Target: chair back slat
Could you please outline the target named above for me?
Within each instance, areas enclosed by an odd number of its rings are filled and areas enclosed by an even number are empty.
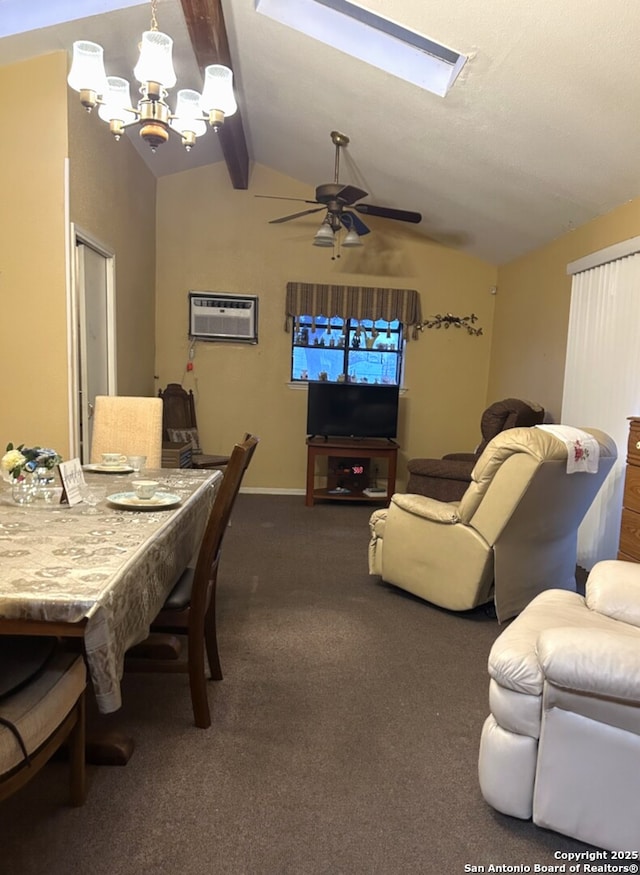
[[[197,429],[194,398],[192,390],[187,391],[178,383],[169,383],[166,388],[158,393],[163,402],[163,432],[165,440],[169,440],[168,429]]]
[[[202,540],[197,560],[192,591],[191,606],[192,612],[197,605],[205,609],[208,602],[208,591],[213,580],[222,544],[242,481],[260,439],[252,435],[246,435],[243,441],[235,445],[224,474],[222,483],[216,496]]]

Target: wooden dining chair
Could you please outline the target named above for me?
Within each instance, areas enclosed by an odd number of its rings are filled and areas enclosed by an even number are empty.
[[[12,795],[33,778],[66,741],[69,746],[70,803],[75,806],[83,805],[85,798],[85,706],[86,668],[82,657],[58,648],[57,642],[42,661],[39,656],[47,646],[47,640],[35,637],[2,635],[0,642],[1,663],[0,670],[0,802]]]
[[[202,449],[197,425],[194,394],[192,390],[186,391],[179,383],[169,383],[166,388],[158,393],[163,402],[163,437],[165,441],[191,443],[192,461],[192,467],[199,469],[224,468],[229,462],[229,455],[205,453]]]
[[[257,437],[247,434],[243,440],[234,446],[206,526],[195,565],[187,567],[171,591],[161,611],[151,625],[151,634],[149,639],[130,649],[127,660],[127,668],[140,671],[188,671],[195,726],[207,729],[211,724],[210,710],[208,702],[205,652],[212,680],[222,680],[222,673],[217,642],[216,615],[216,587],[222,544],[242,481],[259,441]],[[170,646],[167,651],[171,658],[154,658],[158,651],[156,633],[187,636],[187,661],[178,659],[179,653]]]
[[[94,412],[90,459],[92,463],[100,463],[102,452],[115,452],[127,455],[146,456],[146,468],[160,468],[162,456],[162,420],[163,408],[161,399],[153,397],[121,396],[96,396]]]

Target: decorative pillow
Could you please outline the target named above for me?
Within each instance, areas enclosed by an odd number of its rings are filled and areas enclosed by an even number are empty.
[[[192,452],[194,455],[203,453],[199,443],[198,431],[196,428],[180,429],[173,429],[169,428],[167,430],[170,441],[175,442],[191,442],[192,448]]]

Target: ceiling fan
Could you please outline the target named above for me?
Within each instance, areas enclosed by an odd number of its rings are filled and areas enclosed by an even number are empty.
[[[337,131],[332,131],[330,136],[335,148],[335,173],[333,182],[319,185],[315,191],[315,200],[264,195],[255,195],[258,197],[301,201],[308,204],[317,204],[318,206],[275,219],[270,220],[270,224],[278,224],[326,209],[327,213],[324,222],[335,233],[342,225],[349,231],[355,231],[357,235],[361,236],[371,231],[356,213],[419,224],[423,216],[419,213],[359,202],[369,194],[365,191],[352,185],[345,185],[339,182],[340,150],[349,144],[349,137]]]

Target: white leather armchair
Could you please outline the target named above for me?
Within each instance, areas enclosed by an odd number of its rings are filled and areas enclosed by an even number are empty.
[[[611,560],[596,564],[587,579],[585,599],[578,594],[552,589],[537,596],[496,640],[489,655],[489,701],[491,713],[482,730],[479,758],[479,777],[482,794],[490,805],[504,813],[609,850],[640,851],[640,820],[637,797],[640,784],[640,564]]]
[[[460,502],[442,502],[422,495],[394,493],[389,507],[374,512],[370,521],[369,572],[432,603],[454,611],[468,610],[494,599],[498,620],[513,618],[537,594],[551,586],[575,590],[577,529],[617,457],[616,445],[610,437],[597,429],[582,429],[598,442],[599,462],[597,473],[578,472],[567,473],[567,444],[541,427],[520,427],[503,431],[491,440],[473,469],[471,482]]]

